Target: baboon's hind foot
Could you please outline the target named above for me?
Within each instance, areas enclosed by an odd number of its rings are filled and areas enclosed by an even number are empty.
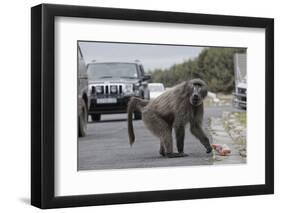
[[[188,155],[182,152],[180,153],[168,153],[167,152],[166,157],[171,158],[172,158],[187,157]]]
[[[159,154],[163,156],[164,158],[165,156],[165,150],[163,146],[160,146]]]

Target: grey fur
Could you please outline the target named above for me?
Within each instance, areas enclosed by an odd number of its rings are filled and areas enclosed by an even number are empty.
[[[192,80],[183,82],[175,86],[150,102],[137,98],[132,98],[128,105],[128,131],[130,143],[132,145],[135,139],[132,122],[132,113],[136,110],[142,111],[142,119],[147,128],[156,136],[160,138],[160,153],[162,156],[173,157],[181,157],[186,156],[184,153],[184,147],[185,127],[187,123],[190,123],[190,129],[192,134],[199,139],[202,144],[206,149],[208,154],[212,149],[208,138],[202,129],[202,123],[204,110],[203,101],[207,94],[207,86],[205,82],[200,79],[194,79]],[[173,127],[175,131],[178,153],[174,153],[173,150],[172,131]]]

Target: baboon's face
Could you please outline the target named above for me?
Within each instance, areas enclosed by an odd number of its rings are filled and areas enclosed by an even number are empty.
[[[191,89],[192,91],[192,92],[189,99],[190,103],[194,106],[198,106],[202,104],[203,102],[204,97],[205,99],[206,93],[206,89],[203,85],[194,83]]]

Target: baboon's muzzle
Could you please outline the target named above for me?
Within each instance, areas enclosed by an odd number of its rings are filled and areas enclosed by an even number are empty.
[[[191,99],[192,105],[196,106],[200,104],[200,98],[198,94],[194,94]]]

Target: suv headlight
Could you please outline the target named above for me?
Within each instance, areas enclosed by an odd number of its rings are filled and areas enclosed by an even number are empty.
[[[133,85],[131,84],[125,84],[124,88],[124,92],[125,94],[129,94],[133,93]]]
[[[96,92],[97,93],[102,93],[103,91],[103,87],[101,86],[95,86]]]
[[[135,95],[138,96],[140,95],[140,84],[138,83],[133,85],[133,90]]]
[[[115,85],[111,85],[110,88],[110,92],[114,94],[117,93],[117,86]]]

